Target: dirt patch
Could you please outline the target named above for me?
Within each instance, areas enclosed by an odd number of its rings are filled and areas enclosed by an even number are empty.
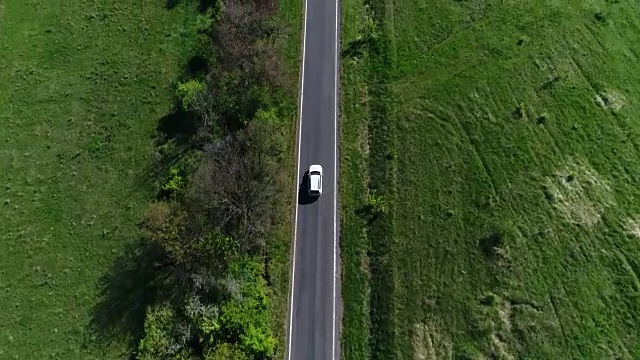
[[[511,298],[505,294],[488,293],[480,299],[480,304],[483,305],[481,312],[485,329],[488,331],[488,342],[489,346],[485,355],[491,359],[501,359],[506,360],[515,358],[514,354],[520,347],[518,340],[518,333],[522,327],[524,321],[528,323],[535,318],[528,318],[523,321],[523,310],[531,314],[537,314],[541,311],[541,307],[533,301],[527,299]]]
[[[363,158],[367,159],[369,155],[369,130],[367,124],[363,124],[360,128],[358,139],[358,147],[362,154]]]
[[[498,315],[498,316],[501,322],[502,328],[505,332],[510,333],[512,328],[511,318],[512,316],[512,309],[511,304],[507,301],[506,301],[497,309]]]
[[[595,95],[594,100],[601,108],[614,111],[615,112],[619,111],[625,104],[625,99],[623,95],[617,92],[613,91],[608,91],[606,92],[601,92]]]
[[[626,229],[628,234],[632,235],[640,239],[640,218],[635,218],[637,219],[628,219],[626,225]]]
[[[363,251],[361,255],[361,265],[360,267],[363,274],[367,274],[367,277],[370,277],[370,265],[369,267],[370,262],[368,254],[364,251]]]
[[[491,346],[493,354],[497,359],[504,360],[513,360],[516,358],[507,351],[508,346],[503,342],[497,334],[491,334],[490,337],[491,342]]]
[[[414,351],[413,360],[430,360],[453,359],[452,343],[449,338],[439,333],[433,325],[421,323],[414,324],[412,340]]]
[[[558,171],[552,176],[547,178],[544,184],[544,190],[545,196],[551,205],[557,209],[568,222],[585,226],[593,226],[600,222],[602,214],[607,207],[613,205],[610,185],[595,170],[584,162],[575,162],[571,161],[562,169]]]

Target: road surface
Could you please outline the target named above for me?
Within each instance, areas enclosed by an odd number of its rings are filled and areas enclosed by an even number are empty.
[[[298,134],[297,177],[298,192],[292,253],[292,268],[287,340],[286,360],[336,360],[340,358],[339,326],[340,292],[339,273],[337,196],[338,152],[337,148],[338,52],[339,20],[338,0],[305,0],[305,11],[300,92],[300,121]],[[316,199],[306,196],[305,175],[309,166],[317,163],[323,167],[323,195]]]

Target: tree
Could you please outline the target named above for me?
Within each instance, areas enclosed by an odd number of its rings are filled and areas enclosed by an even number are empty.
[[[230,135],[206,148],[201,165],[193,178],[189,201],[194,212],[202,213],[217,228],[226,234],[238,240],[242,251],[256,252],[263,248],[265,239],[276,214],[272,206],[277,195],[277,184],[275,178],[277,166],[275,158],[281,153],[277,143],[270,137],[274,132],[267,123],[251,123],[246,129],[234,135]]]
[[[173,284],[178,287],[181,293],[187,294],[191,291],[209,293],[218,291],[217,276],[221,276],[228,263],[238,254],[239,248],[238,241],[231,237],[221,233],[196,214],[190,214],[177,203],[157,202],[151,204],[144,222],[145,237],[150,246],[160,249],[162,254],[156,261]]]
[[[227,343],[223,343],[218,345],[207,353],[205,356],[205,360],[249,360],[249,358],[235,345]]]
[[[249,258],[243,258],[231,264],[228,271],[228,281],[238,285],[236,288],[232,289],[230,298],[221,308],[220,324],[225,336],[231,339],[239,339],[239,346],[245,353],[250,355],[254,358],[267,358],[273,355],[277,343],[269,325],[269,312],[268,289],[267,283],[262,276],[263,266],[260,262]]]
[[[162,304],[150,307],[145,318],[144,331],[144,336],[140,341],[138,349],[137,359],[142,360],[183,360],[192,359],[192,353],[188,345],[191,335],[189,326],[180,321],[171,307],[167,304]]]
[[[206,0],[205,4],[213,4],[213,11],[198,19],[199,37],[197,60],[203,59],[206,64],[193,73],[198,77],[177,84],[176,91],[179,102],[179,125],[195,120],[199,125],[188,129],[197,131],[196,136],[188,136],[189,146],[203,151],[201,163],[193,177],[187,170],[172,170],[163,190],[171,194],[169,202],[152,203],[143,224],[145,244],[154,249],[152,265],[154,272],[153,285],[157,290],[149,301],[160,302],[147,308],[143,336],[138,345],[138,360],[171,359],[242,360],[270,358],[275,351],[276,339],[270,328],[268,286],[263,276],[264,265],[257,256],[263,254],[265,240],[278,213],[273,206],[278,195],[278,165],[284,146],[278,109],[280,94],[286,81],[275,44],[279,27],[273,17],[279,7],[276,0],[242,0],[225,3]]]
[[[204,81],[196,79],[190,79],[186,81],[178,83],[177,88],[177,95],[180,101],[183,110],[188,112],[191,111],[198,115],[202,121],[202,126],[207,129],[217,121],[218,115],[212,105],[213,101],[211,97],[211,91]]]
[[[206,85],[202,81],[194,79],[190,79],[185,82],[178,83],[177,90],[177,94],[181,101],[184,110],[189,110],[198,105],[206,95]]]

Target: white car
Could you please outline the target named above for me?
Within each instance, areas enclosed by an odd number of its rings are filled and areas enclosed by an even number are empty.
[[[322,193],[322,180],[323,170],[320,165],[311,165],[309,169],[309,185],[308,187],[309,195],[314,196],[320,196]]]

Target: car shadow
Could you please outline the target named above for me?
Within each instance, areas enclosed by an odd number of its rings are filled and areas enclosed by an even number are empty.
[[[298,197],[298,205],[306,205],[311,204],[317,201],[319,197],[317,196],[313,196],[309,195],[308,189],[309,179],[309,173],[308,171],[303,174],[301,183],[299,184]]]

